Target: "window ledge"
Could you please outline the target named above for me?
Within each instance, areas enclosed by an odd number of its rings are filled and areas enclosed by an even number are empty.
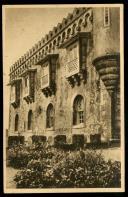
[[[28,133],[31,133],[33,131],[31,130],[27,130]]]
[[[13,132],[16,134],[20,133],[16,130]]]
[[[80,128],[84,128],[85,127],[84,123],[80,123],[80,124],[72,126],[72,128],[76,129]]]
[[[53,127],[49,128],[46,128],[46,131],[53,131]]]

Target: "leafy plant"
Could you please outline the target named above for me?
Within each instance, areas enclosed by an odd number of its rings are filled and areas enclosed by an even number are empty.
[[[113,187],[120,187],[121,181],[121,166],[120,162],[116,161],[105,161],[105,160],[101,153],[94,150],[85,150],[65,151],[61,149],[57,149],[53,147],[45,147],[44,146],[42,150],[40,145],[38,148],[38,150],[36,146],[27,148],[29,161],[28,162],[24,169],[17,173],[15,177],[16,184],[17,188],[74,188],[80,188],[87,187],[85,188],[98,187],[104,187],[108,188]]]

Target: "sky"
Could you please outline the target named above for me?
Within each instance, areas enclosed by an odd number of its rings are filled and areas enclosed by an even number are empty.
[[[7,85],[9,81],[9,67],[12,65],[33,46],[43,37],[51,30],[52,30],[55,25],[56,27],[58,23],[62,21],[64,17],[67,17],[68,13],[72,12],[74,8],[72,7],[64,8],[56,7],[52,8],[47,7],[43,8],[33,8],[35,7],[27,8],[22,8],[24,7],[17,8],[13,6],[9,7],[5,7],[3,10],[3,84],[4,88],[3,92],[4,98],[4,129],[8,129],[9,104],[9,99],[10,91],[9,93],[10,88]]]

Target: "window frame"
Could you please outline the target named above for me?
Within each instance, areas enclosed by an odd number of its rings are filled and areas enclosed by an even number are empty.
[[[29,95],[30,89],[29,85],[30,87],[30,78],[28,73],[25,77],[24,75],[24,82],[23,87],[24,85],[23,91],[23,95],[24,97]]]
[[[104,27],[109,27],[110,25],[110,8],[108,7],[104,7]],[[107,21],[106,23],[106,19],[107,17]]]
[[[72,123],[73,127],[80,125],[83,125],[85,123],[84,118],[85,120],[84,116],[85,118],[84,102],[84,100],[83,96],[79,95],[77,95],[74,100],[73,103],[73,119]],[[79,109],[80,106],[77,105],[82,104],[82,109]]]

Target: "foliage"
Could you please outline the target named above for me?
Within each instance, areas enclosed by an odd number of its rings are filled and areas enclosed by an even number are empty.
[[[35,135],[32,136],[32,141],[33,143],[46,142],[46,136],[42,136],[41,134],[41,136]]]
[[[24,136],[9,136],[8,139],[8,146],[11,147],[16,146],[14,145],[24,144]]]
[[[69,188],[73,187],[78,188],[87,187],[85,188],[96,187],[104,187],[108,188],[113,187],[120,187],[120,178],[121,173],[120,171],[121,166],[120,162],[116,161],[105,161],[101,153],[97,153],[97,151],[91,150],[83,150],[65,151],[61,149],[57,149],[53,147],[46,147],[41,145],[37,146],[34,146],[26,148],[28,152],[27,153],[28,159],[26,159],[26,165],[24,165],[24,169],[17,173],[14,180],[16,181],[17,188]]]
[[[9,147],[8,154],[8,159],[9,163],[8,165],[15,168],[22,168],[27,166],[28,162],[32,159],[37,159],[42,157],[42,154],[44,157],[44,153],[43,150],[45,145],[44,145],[40,143],[36,144],[34,144],[30,146],[22,145],[16,145],[10,148]]]

